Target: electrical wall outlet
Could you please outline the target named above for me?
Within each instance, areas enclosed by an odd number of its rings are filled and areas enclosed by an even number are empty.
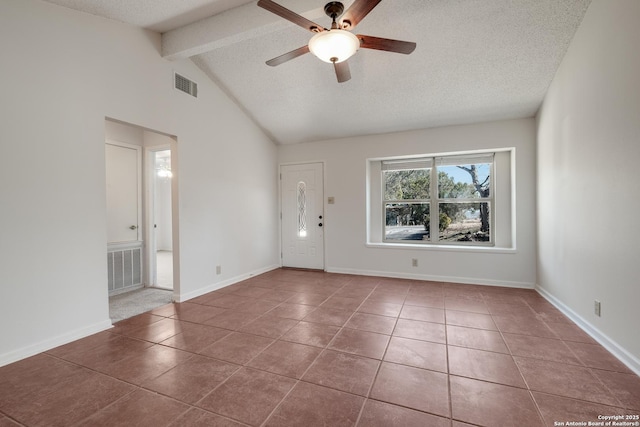
[[[220,275],[221,273],[221,266],[219,265],[217,266],[216,267],[216,275]]]
[[[418,265],[418,259],[414,258],[412,260],[412,267],[417,267]]]
[[[601,302],[597,300],[595,300],[594,303],[594,312],[596,316],[600,317],[601,315]]]

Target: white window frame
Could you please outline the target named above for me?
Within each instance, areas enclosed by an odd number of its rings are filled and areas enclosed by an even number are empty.
[[[513,167],[514,149],[487,150],[468,152],[434,154],[415,156],[369,159],[368,171],[372,171],[380,177],[369,182],[374,183],[379,180],[379,188],[374,190],[369,186],[369,197],[372,203],[372,208],[376,205],[381,206],[381,213],[372,216],[372,211],[367,215],[368,233],[367,244],[372,246],[395,247],[452,248],[486,250],[496,248],[496,241],[501,242],[497,249],[508,249],[514,247],[511,225],[499,227],[506,230],[507,234],[503,236],[497,236],[500,232],[496,226],[496,217],[500,214],[502,221],[507,220],[509,225],[515,223],[512,195],[499,202],[495,199],[505,197],[505,189],[507,194],[511,194],[515,185]],[[439,240],[439,233],[431,233],[430,240],[412,240],[386,239],[385,233],[386,227],[386,210],[385,205],[391,201],[403,203],[429,203],[429,209],[431,221],[430,226],[431,230],[438,230],[439,222],[439,204],[445,202],[468,203],[489,203],[490,240],[486,242],[468,241],[445,241]],[[496,157],[491,161],[489,197],[481,198],[440,198],[438,192],[438,167],[439,159],[451,160],[468,158],[494,156],[499,153],[507,155],[499,161]],[[429,199],[404,200],[400,201],[385,200],[383,163],[408,163],[423,160],[431,163],[431,169]],[[503,181],[507,176],[507,185],[503,183],[501,193],[497,195],[496,190],[496,181],[497,163],[500,164],[500,171]],[[371,239],[372,233],[376,233],[375,229],[379,230],[379,238]],[[460,161],[459,165],[468,164]],[[508,218],[504,217],[506,211]]]

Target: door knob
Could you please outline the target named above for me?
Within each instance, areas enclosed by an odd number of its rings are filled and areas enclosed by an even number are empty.
[[[134,230],[138,229],[137,228],[137,226],[135,225],[131,225],[129,228],[129,229]]]
[[[318,226],[321,227],[324,225],[321,223],[319,223]]]

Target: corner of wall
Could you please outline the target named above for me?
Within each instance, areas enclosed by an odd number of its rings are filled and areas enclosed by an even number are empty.
[[[188,293],[179,295],[174,294],[175,302],[180,303],[190,300],[197,297],[223,288],[231,285],[268,272],[280,268],[280,265],[271,265],[254,270],[250,272],[244,273],[220,282],[215,283]]]

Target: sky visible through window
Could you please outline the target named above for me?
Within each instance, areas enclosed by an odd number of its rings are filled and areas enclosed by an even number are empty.
[[[466,171],[456,166],[439,166],[438,169],[439,172],[443,172],[447,174],[451,177],[457,182],[472,184],[472,179],[470,174]],[[484,182],[489,175],[490,171],[490,164],[476,164],[478,172],[478,179],[480,183]],[[460,165],[468,168],[472,165],[466,164],[468,165]]]

